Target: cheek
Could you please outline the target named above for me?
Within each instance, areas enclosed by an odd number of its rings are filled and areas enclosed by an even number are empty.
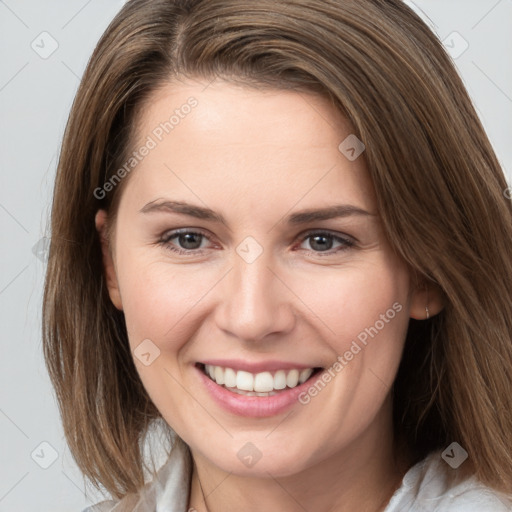
[[[363,263],[353,262],[345,266],[298,269],[280,273],[283,280],[294,293],[284,292],[282,300],[300,312],[301,320],[314,327],[319,337],[330,341],[337,353],[342,353],[349,348],[351,341],[358,338],[364,341],[365,333],[375,327],[379,331],[401,331],[400,322],[387,322],[395,317],[396,303],[407,309],[408,280],[404,270],[395,262],[386,260],[384,253],[376,253],[374,258]],[[143,253],[135,250],[125,252],[118,260],[118,271],[124,312],[132,348],[143,340],[149,338],[159,345],[162,350],[172,350],[185,343],[189,335],[199,328],[199,316],[207,310],[208,294],[218,282],[223,270],[196,265],[183,265],[179,268],[160,260],[148,260]]]
[[[127,253],[118,259],[118,272],[123,306],[130,343],[133,350],[143,339],[150,339],[163,351],[170,352],[177,351],[192,335],[197,326],[198,305],[209,289],[213,287],[218,280],[215,273],[190,266],[178,268],[163,261],[155,260],[133,251],[131,255]]]
[[[314,274],[304,274],[294,280],[293,290],[303,301],[310,311],[309,317],[331,343],[338,354],[348,349],[352,340],[359,338],[363,341],[369,330],[375,335],[375,327],[379,334],[385,332],[391,336],[403,331],[404,323],[409,322],[405,315],[399,315],[400,310],[406,311],[408,307],[408,277],[402,267],[395,263],[387,260],[380,254],[373,261],[362,264],[353,264],[338,268],[322,269]]]
[[[309,404],[312,416],[322,417],[326,402],[334,417],[342,418],[352,434],[366,427],[381,407],[393,383],[400,361],[408,325],[409,291],[409,277],[404,267],[388,259],[384,253],[375,253],[374,260],[329,271],[324,275],[308,276],[295,282],[297,291],[312,312],[309,316],[314,334],[320,333],[323,345],[329,345],[331,356],[329,375],[323,375],[327,381],[311,387],[301,399],[303,404]],[[335,438],[340,435],[335,425],[330,433]],[[321,393],[323,398],[315,399]],[[325,394],[324,387],[330,389]]]
[[[374,264],[346,267],[336,272],[330,272],[322,279],[311,277],[304,281],[300,292],[311,309],[318,317],[314,322],[315,332],[319,326],[323,335],[322,342],[330,346],[332,358],[328,371],[323,377],[323,382],[315,382],[300,396],[300,403],[308,407],[311,429],[327,432],[326,437],[342,444],[351,441],[373,421],[389,393],[399,365],[408,324],[409,292],[409,278],[404,268],[383,258],[374,260]],[[331,422],[325,422],[325,410],[329,411]]]
[[[205,292],[207,285],[207,279],[198,279],[198,272],[174,268],[164,262],[149,258],[141,251],[134,249],[123,254],[117,261],[118,275],[129,342],[137,371],[144,386],[156,407],[161,411],[173,411],[172,420],[179,424],[182,419],[176,411],[187,410],[187,396],[179,382],[183,380],[183,369],[180,365],[180,355],[197,330],[197,311],[194,307]],[[149,353],[148,360],[144,360],[144,355]]]

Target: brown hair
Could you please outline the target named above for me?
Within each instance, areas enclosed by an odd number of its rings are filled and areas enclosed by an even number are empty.
[[[86,70],[72,108],[62,146],[53,199],[51,243],[45,287],[43,321],[44,354],[57,395],[68,444],[81,470],[96,485],[101,484],[116,498],[137,490],[144,484],[142,442],[151,422],[160,416],[141,383],[130,353],[123,314],[113,306],[106,291],[99,240],[94,223],[95,212],[104,207],[113,215],[126,178],[109,194],[99,200],[94,192],[108,181],[125,161],[135,136],[138,110],[157,88],[178,76],[233,79],[246,84],[317,92],[329,98],[338,110],[351,121],[355,133],[366,145],[364,157],[373,182],[384,229],[393,247],[415,274],[441,288],[445,298],[444,311],[427,321],[411,320],[401,365],[394,386],[395,433],[411,450],[416,461],[456,440],[470,455],[465,465],[490,487],[512,493],[512,222],[512,207],[503,194],[508,184],[462,82],[438,39],[412,10],[398,0],[130,0],[121,10],[99,41]]]

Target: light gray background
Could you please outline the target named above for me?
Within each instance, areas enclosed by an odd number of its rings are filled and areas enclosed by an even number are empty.
[[[124,2],[120,0],[71,0],[67,1],[47,0],[0,0],[0,45],[2,49],[2,64],[0,68],[0,232],[1,236],[0,307],[1,322],[0,391],[0,512],[78,511],[100,499],[99,495],[87,490],[64,442],[58,411],[42,357],[40,329],[42,290],[45,270],[44,253],[49,209],[58,152],[69,109],[87,61],[100,35]],[[407,1],[451,48],[457,65],[507,175],[512,171],[512,0],[415,0]]]

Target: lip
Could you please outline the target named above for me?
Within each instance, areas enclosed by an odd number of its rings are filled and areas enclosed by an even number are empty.
[[[287,370],[296,369],[300,370],[319,367],[319,365],[306,365],[297,363],[273,360],[257,362],[252,362],[241,360],[214,359],[210,360],[200,361],[198,363],[206,365],[218,366],[226,368],[230,368],[236,371],[240,370],[255,374],[267,371]]]
[[[207,392],[217,404],[225,410],[238,416],[251,417],[255,418],[270,417],[280,414],[291,408],[293,405],[298,403],[298,398],[300,394],[311,386],[311,377],[305,382],[296,387],[282,391],[273,396],[266,397],[250,396],[240,395],[229,391],[225,388],[219,385],[208,377],[199,366],[194,366],[202,385],[205,387]],[[291,368],[303,369],[311,367],[298,366],[292,366]],[[316,372],[315,378],[319,376],[322,372]],[[217,360],[217,366],[225,366],[222,364],[218,364]],[[278,369],[284,369],[281,365]],[[264,368],[268,369],[268,365]],[[213,364],[209,362],[207,364]]]

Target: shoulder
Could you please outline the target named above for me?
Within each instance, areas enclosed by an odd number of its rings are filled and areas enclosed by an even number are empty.
[[[486,486],[473,476],[462,480],[457,480],[455,474],[450,474],[450,469],[446,467],[440,451],[436,451],[414,466],[404,476],[401,487],[396,491],[384,512],[512,512],[512,496],[507,496]]]
[[[187,511],[191,473],[191,458],[189,449],[185,443],[180,440],[175,443],[165,464],[159,469],[152,481],[147,483],[137,494],[129,495],[118,501],[105,501],[87,508],[83,512],[145,512],[149,510],[160,510],[162,506],[172,504],[172,511]]]

